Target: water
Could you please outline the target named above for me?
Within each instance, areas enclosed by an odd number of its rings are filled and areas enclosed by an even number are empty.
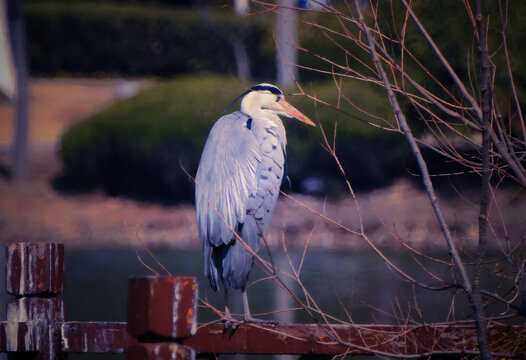
[[[417,316],[414,300],[415,296],[419,299],[418,306],[424,309],[422,319],[427,322],[447,320],[452,291],[432,292],[423,290],[403,281],[388,268],[383,261],[370,251],[351,252],[337,251],[311,251],[305,256],[300,277],[304,286],[322,310],[339,319],[361,323],[377,322],[396,323],[390,314]],[[66,284],[63,296],[66,306],[66,316],[68,320],[90,321],[125,321],[127,285],[128,277],[153,275],[138,259],[136,251],[123,249],[78,249],[66,251]],[[202,253],[198,250],[157,249],[153,254],[175,276],[196,276],[199,281],[199,296],[218,308],[224,309],[223,292],[216,293],[212,291],[202,271]],[[252,285],[247,289],[252,313],[264,313],[298,307],[297,303],[284,292],[274,280],[263,280]],[[288,322],[313,322],[304,311],[297,310],[268,316]],[[393,261],[413,276],[423,273],[418,264],[401,255],[393,254]],[[288,259],[279,251],[274,251],[272,258],[275,264],[280,270],[291,273]],[[302,302],[306,303],[301,286],[295,281],[281,275],[280,277]],[[462,318],[463,313],[469,313],[469,306],[459,295],[455,309],[458,317]],[[242,313],[240,293],[233,293],[230,299],[234,312]],[[201,308],[198,314],[199,321],[204,322],[217,318],[211,311]],[[141,259],[157,270],[162,271],[145,252],[139,251]],[[256,266],[250,277],[251,282],[266,276]],[[293,252],[290,257],[296,268],[301,260],[301,252]],[[447,266],[433,265],[435,271],[447,273]]]

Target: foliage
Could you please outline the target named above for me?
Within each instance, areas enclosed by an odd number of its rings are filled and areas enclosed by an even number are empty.
[[[226,105],[246,89],[238,80],[219,75],[181,76],[171,81],[163,81],[140,93],[136,97],[118,102],[74,125],[66,131],[61,140],[60,155],[64,164],[64,173],[54,182],[58,187],[67,190],[88,190],[99,188],[112,195],[121,194],[141,199],[166,203],[193,200],[193,185],[185,171],[194,176],[205,139],[213,123],[222,113]],[[306,99],[289,95],[288,100],[314,119],[319,120],[329,134],[337,122],[337,146],[347,153],[342,162],[362,189],[389,183],[397,176],[404,174],[406,170],[393,166],[403,160],[407,150],[400,135],[376,134],[366,125],[357,120],[351,121],[341,121],[341,114],[326,107],[315,108],[312,102]],[[302,180],[313,177],[323,180],[328,188],[322,190],[335,194],[340,190],[339,173],[327,153],[320,147],[321,140],[319,128],[308,128],[295,120],[284,119],[288,134],[288,172],[293,190],[302,190]],[[365,86],[358,88],[350,86],[346,95],[354,97],[380,115],[389,114],[388,102],[379,102],[375,89]],[[337,96],[329,82],[308,85],[321,96],[334,101]],[[232,112],[240,106],[237,102],[227,112]]]
[[[51,1],[55,3],[76,4],[88,3],[107,4],[116,4],[123,3],[139,5],[152,5],[159,6],[172,7],[191,6],[194,2],[191,0],[31,0],[31,2],[36,3],[45,3]],[[211,4],[215,6],[224,6],[228,5],[228,1],[218,0],[200,0],[207,4]]]
[[[32,0],[25,3],[27,22],[27,41],[32,72],[39,75],[138,76],[149,75],[166,76],[197,71],[206,71],[235,74],[236,68],[231,39],[239,35],[244,41],[254,77],[260,79],[274,78],[275,68],[275,44],[273,34],[274,14],[262,14],[255,16],[237,17],[231,8],[216,6],[207,8],[205,16],[197,8],[162,5],[153,6],[138,2],[128,4],[117,1],[56,1]],[[307,26],[299,26],[300,45],[308,44],[309,49],[322,53],[341,62],[346,62],[345,52],[323,35]],[[323,14],[302,13],[301,18],[306,21],[317,21],[328,27],[338,26],[334,18]],[[308,68],[325,66],[324,62],[309,53],[300,52],[300,64]],[[300,71],[303,80],[319,78],[317,73],[310,71]]]
[[[458,75],[464,79],[469,79],[470,86],[475,86],[478,74],[478,48],[473,29],[475,25],[467,14],[465,2],[440,2],[429,0],[413,2],[412,8],[425,26],[426,30],[433,39]],[[511,1],[507,2],[491,1],[483,4],[491,22],[488,32],[488,47],[496,50],[490,54],[491,61],[496,68],[495,77],[495,90],[499,98],[499,105],[504,113],[510,104],[502,98],[508,93],[510,85],[507,71],[505,54],[502,48],[502,37],[503,33],[507,35],[507,44],[509,51],[509,58],[520,99],[526,95],[526,67],[523,61],[526,49],[523,45],[526,40],[526,7],[524,2]],[[435,57],[433,52],[412,21],[408,21],[406,25],[405,42],[419,62],[425,65],[430,74],[441,82],[446,87],[452,85],[451,79],[444,67]],[[386,34],[392,34],[394,38],[401,37],[405,16],[405,9],[400,2],[385,3],[379,6],[380,17],[385,20],[378,23]],[[416,80],[425,83],[427,88],[439,94],[448,95],[440,92],[442,88],[435,83],[430,77],[425,75],[419,66],[406,54],[405,65]],[[389,44],[399,55],[400,47],[394,42]],[[506,15],[505,20],[501,19],[501,12]]]
[[[55,75],[67,74],[82,75],[148,75],[165,76],[194,71],[212,71],[226,73],[235,73],[235,63],[232,47],[226,38],[242,31],[249,54],[260,54],[259,45],[263,36],[271,37],[268,16],[246,18],[238,17],[229,8],[219,9],[209,13],[209,18],[222,32],[207,24],[198,12],[190,8],[172,8],[130,4],[77,2],[70,3],[40,2],[25,3],[29,57],[32,71],[36,74]],[[251,60],[259,77],[271,77],[273,70],[273,57],[254,55]]]

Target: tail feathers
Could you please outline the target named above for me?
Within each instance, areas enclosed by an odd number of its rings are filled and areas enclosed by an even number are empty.
[[[253,266],[253,256],[252,252],[257,252],[261,241],[256,221],[253,216],[247,216],[244,225],[239,228],[241,237],[243,241],[236,239],[230,242],[228,247],[224,247],[226,251],[222,257],[223,280],[227,287],[238,289],[242,289],[246,287],[248,276]],[[247,245],[251,250],[246,249]]]
[[[218,291],[219,288],[218,283],[218,273],[217,269],[214,265],[214,261],[211,259],[210,258],[209,265],[209,271],[208,276],[210,283],[211,286],[214,291]]]
[[[220,278],[225,288],[233,288],[240,289],[245,288],[249,274],[253,266],[253,252],[258,252],[261,242],[261,232],[255,219],[254,216],[247,216],[245,223],[238,227],[238,232],[243,240],[235,239],[231,240],[227,245],[223,243],[217,247],[210,244],[205,248],[205,273],[209,280],[211,286],[214,291],[218,291]],[[251,250],[246,250],[247,245]]]
[[[214,291],[218,291],[219,287],[218,283],[219,279],[218,274],[218,269],[217,269],[213,254],[213,246],[209,245],[204,247],[204,257],[205,261],[204,268],[204,273],[208,278],[211,286]]]

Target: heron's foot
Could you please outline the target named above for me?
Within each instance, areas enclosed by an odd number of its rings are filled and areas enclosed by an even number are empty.
[[[246,323],[262,324],[277,325],[279,324],[279,322],[275,320],[260,319],[252,317],[253,316],[245,316],[243,322]]]
[[[243,321],[236,319],[231,316],[227,316],[225,315],[221,320],[224,324],[224,329],[225,333],[229,328],[231,328],[233,332]]]

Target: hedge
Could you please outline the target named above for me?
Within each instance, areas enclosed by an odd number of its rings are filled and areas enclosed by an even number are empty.
[[[265,13],[247,17],[237,17],[229,6],[212,5],[207,13],[208,20],[194,8],[165,0],[140,0],[128,3],[119,0],[98,2],[79,0],[30,0],[24,2],[27,20],[27,33],[30,64],[33,74],[46,76],[67,75],[169,76],[198,71],[209,71],[232,74],[236,72],[232,46],[224,39],[243,32],[254,79],[273,79],[275,71],[274,13]],[[471,64],[473,33],[462,3],[449,3],[445,6],[439,2],[427,0],[415,3],[415,9],[445,56],[462,78],[467,79],[470,67],[476,74],[476,62]],[[301,12],[299,18],[306,21],[299,26],[300,45],[312,53],[300,51],[299,62],[302,66],[320,68],[330,71],[332,67],[312,54],[320,54],[336,63],[345,64],[356,70],[360,69],[359,61],[355,60],[332,42],[337,40],[346,50],[369,63],[370,57],[350,41],[326,31],[321,31],[307,23],[319,23],[322,27],[341,31],[341,25],[336,17],[326,14]],[[511,65],[520,97],[525,94],[526,68],[523,61],[526,7],[522,2],[511,2],[509,12],[509,23],[506,29]],[[426,64],[432,74],[446,85],[452,81],[415,26],[409,21],[406,30],[406,40],[421,63]],[[380,12],[385,20],[379,24],[390,33],[401,33],[404,22],[391,22],[391,11],[394,7],[398,19],[404,18],[405,9],[397,3],[380,3]],[[499,4],[491,3],[487,7],[493,21],[488,34],[491,49],[500,49],[501,40]],[[495,93],[499,94],[508,91],[506,64],[501,50],[492,54],[492,61],[497,65]],[[440,88],[421,71],[412,74],[418,80],[423,80],[428,88],[440,94]],[[306,80],[320,78],[321,74],[302,70],[301,79]],[[406,66],[411,71],[420,68],[407,59]],[[400,51],[395,44],[391,44],[394,55]],[[498,104],[503,109],[509,106],[506,102]]]
[[[274,13],[243,17],[236,16],[230,7],[212,6],[205,16],[194,8],[184,7],[150,6],[139,3],[124,4],[117,2],[50,2],[33,0],[25,3],[27,22],[27,32],[30,66],[33,74],[49,76],[65,75],[96,76],[158,76],[165,77],[199,71],[205,71],[228,74],[236,74],[236,67],[232,46],[226,39],[233,39],[238,33],[243,35],[253,77],[259,79],[275,79]],[[299,51],[299,61],[304,67],[331,70],[330,66],[311,53],[319,53],[339,63],[346,63],[353,67],[360,66],[321,32],[312,26],[301,24],[299,28],[299,43],[308,47],[310,53]],[[336,18],[327,14],[301,13],[299,17],[309,22],[316,21],[325,26],[335,28],[339,26]],[[302,69],[300,77],[304,80],[319,78],[321,74]],[[348,50],[353,50],[353,45],[348,43]]]
[[[169,204],[193,199],[193,184],[190,178],[195,174],[206,136],[214,122],[222,113],[226,105],[246,89],[238,79],[217,75],[182,76],[170,81],[164,81],[140,93],[136,97],[118,102],[74,125],[65,132],[60,142],[60,155],[64,164],[63,173],[54,181],[57,188],[68,191],[101,189],[111,195],[124,195],[139,199]],[[312,118],[320,121],[330,137],[337,121],[337,149],[346,172],[358,189],[363,190],[391,183],[395,177],[408,174],[402,162],[408,153],[403,137],[384,132],[378,132],[371,127],[333,110],[319,106],[315,108],[312,102],[300,97],[288,96],[288,100]],[[320,129],[307,127],[296,121],[284,119],[288,140],[288,174],[291,180],[292,191],[304,191],[303,181],[310,178],[323,181],[323,193],[339,194],[345,187],[334,161],[322,147]],[[350,84],[346,88],[346,92],[371,111],[380,116],[391,116],[387,102],[372,88]],[[331,82],[309,84],[320,97],[334,101],[336,94]],[[229,109],[230,113],[240,107],[238,102]]]
[[[32,72],[38,75],[67,75],[132,76],[145,75],[166,76],[204,70],[226,73],[235,73],[235,64],[231,45],[226,41],[225,36],[232,36],[242,30],[246,34],[245,43],[249,54],[261,54],[260,44],[265,43],[261,38],[272,28],[268,24],[272,17],[238,18],[231,10],[221,9],[209,13],[210,21],[205,21],[195,10],[186,8],[179,9],[129,4],[101,3],[74,3],[30,2],[25,4],[29,58]],[[272,75],[274,65],[272,55],[258,56],[251,57],[253,68],[258,69],[256,76],[267,77]]]

